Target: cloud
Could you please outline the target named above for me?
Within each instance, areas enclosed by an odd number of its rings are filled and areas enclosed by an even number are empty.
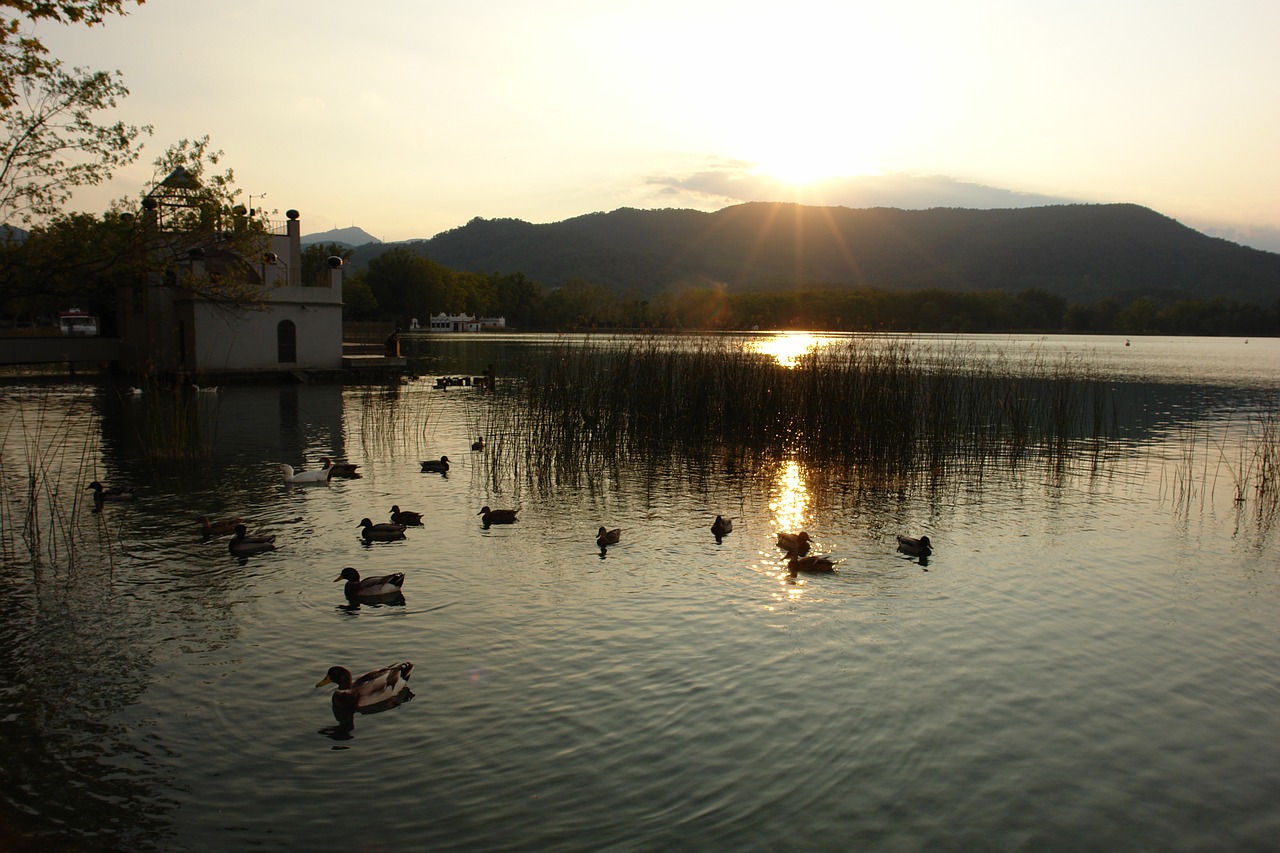
[[[1280,253],[1280,228],[1267,226],[1210,224],[1186,222],[1188,225],[1208,235],[1220,238],[1261,250]]]
[[[831,178],[804,185],[794,185],[752,172],[754,164],[736,161],[723,161],[703,170],[681,175],[653,176],[647,182],[670,199],[682,199],[698,208],[751,201],[792,201],[810,204],[838,205],[856,208],[885,207],[920,209],[943,207],[987,209],[1027,207],[1073,203],[1080,200],[996,188],[943,175],[898,173]]]

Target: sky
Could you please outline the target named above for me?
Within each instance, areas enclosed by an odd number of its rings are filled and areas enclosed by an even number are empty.
[[[115,112],[125,122],[155,125],[142,158],[108,185],[79,193],[75,207],[98,212],[112,199],[143,192],[155,178],[151,161],[175,140],[209,136],[256,209],[300,211],[304,235],[356,225],[384,242],[428,237],[478,217],[550,222],[622,207],[715,210],[743,201],[780,200],[862,207],[1013,207],[1057,203],[1137,203],[1199,230],[1269,251],[1280,251],[1280,3],[1275,0],[839,0],[756,3],[751,0],[377,0],[368,3],[337,0],[150,0],[96,28],[41,25],[37,32],[65,64],[120,71],[131,93]]]

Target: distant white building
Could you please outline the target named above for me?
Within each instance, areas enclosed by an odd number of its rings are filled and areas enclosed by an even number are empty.
[[[61,334],[65,336],[97,336],[99,332],[98,322],[97,318],[80,309],[73,307],[66,311],[58,313],[58,321]]]
[[[289,210],[283,228],[275,227],[266,237],[260,257],[232,260],[248,267],[262,298],[261,306],[239,308],[200,296],[161,280],[147,281],[120,293],[119,321],[122,368],[138,372],[201,374],[207,372],[262,372],[341,369],[343,362],[341,259],[331,259],[328,278],[323,286],[304,286],[301,280],[301,228],[298,211]],[[229,263],[227,257],[193,248],[186,259],[190,274],[201,277],[217,271],[218,265]]]
[[[456,314],[452,315],[443,313],[429,317],[430,322],[429,330],[433,332],[477,332],[487,329],[505,328],[505,317],[482,317],[478,319],[468,314]]]

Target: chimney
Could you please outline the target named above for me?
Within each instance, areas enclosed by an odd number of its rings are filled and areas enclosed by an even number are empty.
[[[286,212],[287,220],[287,232],[289,260],[287,270],[287,287],[301,287],[301,242],[299,212],[293,208]]]

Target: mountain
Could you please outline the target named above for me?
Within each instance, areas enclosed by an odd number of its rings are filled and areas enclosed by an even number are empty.
[[[896,291],[935,288],[956,291],[1042,289],[1079,302],[1113,296],[1127,300],[1142,296],[1162,301],[1224,297],[1270,306],[1280,297],[1280,256],[1207,236],[1147,208],[1131,204],[1054,206],[986,210],[943,208],[916,210],[804,206],[799,204],[751,202],[716,211],[619,209],[548,224],[478,219],[427,240],[365,247],[355,253],[358,266],[392,245],[403,245],[451,268],[482,273],[522,273],[550,289],[577,277],[643,298],[686,285],[721,285],[735,291],[809,287],[868,287]]]
[[[357,247],[372,243],[380,243],[377,239],[360,228],[355,226],[345,228],[328,230],[330,231],[301,236],[301,242],[303,246],[319,243],[336,243],[344,246]]]

